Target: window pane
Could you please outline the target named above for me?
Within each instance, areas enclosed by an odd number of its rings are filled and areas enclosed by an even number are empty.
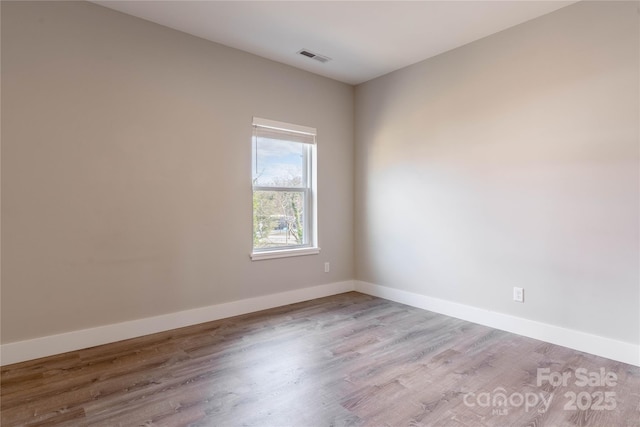
[[[254,191],[253,196],[253,238],[254,248],[272,248],[304,245],[306,240],[304,234],[304,217],[305,193],[301,191]]]
[[[258,136],[256,140],[253,175],[254,185],[259,186],[298,187],[302,187],[306,184],[304,180],[305,152],[306,148],[305,144],[301,143],[266,138]]]

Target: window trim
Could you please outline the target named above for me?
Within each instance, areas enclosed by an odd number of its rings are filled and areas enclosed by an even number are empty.
[[[252,261],[256,261],[263,260],[280,258],[300,256],[311,255],[315,255],[320,253],[321,249],[318,247],[295,247],[297,248],[279,249],[273,249],[266,251],[252,252],[250,256]]]
[[[313,142],[307,143],[306,164],[303,178],[308,184],[304,187],[298,188],[284,187],[254,186],[252,181],[252,195],[257,191],[299,191],[303,193],[305,202],[304,210],[306,218],[304,223],[305,243],[301,245],[289,246],[281,246],[273,248],[254,248],[252,243],[252,251],[250,257],[252,261],[299,256],[319,254],[320,250],[318,242],[317,191],[317,149],[315,137],[317,133],[315,128],[255,117],[253,117],[253,128],[259,127],[312,136]],[[255,142],[252,136],[252,144]],[[252,158],[254,153],[252,146]]]

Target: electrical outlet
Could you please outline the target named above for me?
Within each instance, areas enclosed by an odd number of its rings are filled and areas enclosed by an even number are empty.
[[[514,301],[523,303],[524,301],[524,289],[519,287],[514,287],[513,290],[513,299]]]
[[[330,264],[329,262],[325,262],[324,265],[324,272],[326,273],[330,272]]]

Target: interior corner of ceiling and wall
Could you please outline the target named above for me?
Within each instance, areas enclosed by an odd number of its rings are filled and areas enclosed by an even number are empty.
[[[208,1],[204,2],[182,1],[127,1],[94,0],[93,3],[144,19],[190,34],[352,85],[356,85],[447,51],[572,4],[576,0],[558,1],[415,1],[405,2],[383,1],[317,1],[313,2],[299,1],[286,2],[264,1]],[[302,48],[332,59],[325,64],[297,54]]]

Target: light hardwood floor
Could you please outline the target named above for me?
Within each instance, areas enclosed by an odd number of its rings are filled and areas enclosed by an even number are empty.
[[[640,426],[640,368],[354,292],[194,326],[4,367],[1,374],[1,426],[361,426]],[[601,369],[618,377],[607,385],[581,385],[581,379],[589,375],[600,378]],[[539,368],[567,378],[566,385],[538,384]],[[506,405],[499,406],[501,393],[507,398]],[[578,398],[573,410],[571,392]]]

